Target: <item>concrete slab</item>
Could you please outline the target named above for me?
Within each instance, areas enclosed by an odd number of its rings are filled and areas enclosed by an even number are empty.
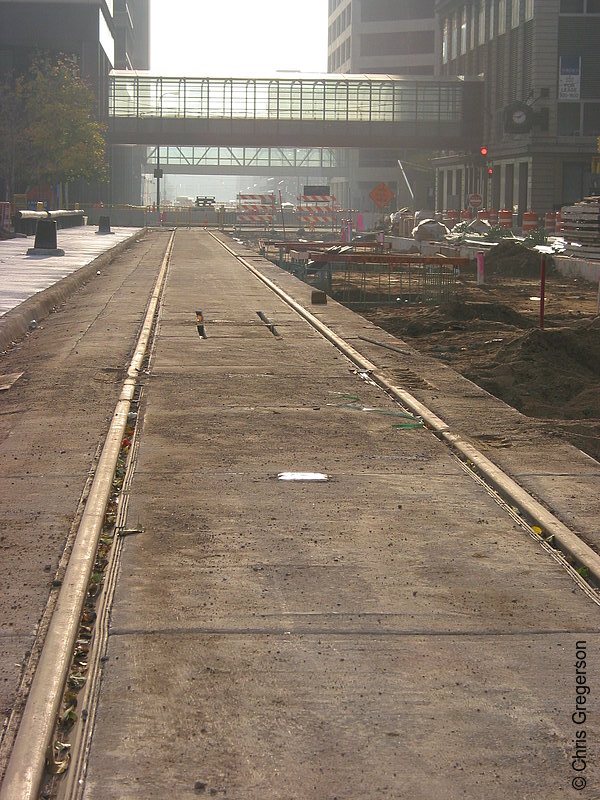
[[[237,333],[257,309],[278,307],[266,290],[201,231],[177,237],[158,338],[143,396],[141,439],[128,506],[128,523],[144,532],[125,538],[84,799],[192,797],[202,794],[241,798],[353,798],[563,798],[573,789],[575,748],[576,652],[586,649],[586,679],[591,687],[600,681],[600,666],[592,656],[600,642],[598,606],[547,552],[512,519],[427,429],[393,429],[396,417],[328,406],[334,392],[345,392],[385,411],[395,407],[381,391],[360,379],[344,357],[301,325],[282,345],[268,336],[224,336],[195,345],[182,334],[182,317],[175,310],[201,287],[204,299]],[[276,474],[287,469],[330,473],[329,482],[280,483]],[[363,330],[363,321],[328,304],[323,313],[348,330]],[[590,715],[585,733],[591,743],[600,737],[600,723]],[[600,768],[589,756],[585,777],[597,788]],[[461,398],[461,414],[470,400]]]
[[[203,794],[239,799],[295,798],[354,800],[409,797],[415,800],[481,798],[496,800],[568,797],[572,790],[575,725],[572,721],[575,700],[574,665],[577,638],[569,634],[490,636],[297,635],[247,633],[168,634],[112,636],[105,672],[103,698],[95,736],[95,751],[103,753],[107,768],[100,771],[93,752],[84,800],[138,800],[171,796],[188,800]],[[590,757],[585,775],[591,789],[598,785],[598,765]],[[585,729],[590,741],[597,741],[600,733],[597,719],[591,715]],[[599,635],[585,635],[588,653],[598,652]],[[598,666],[591,667],[589,680],[597,684]],[[540,680],[540,675],[553,675],[552,681]]]

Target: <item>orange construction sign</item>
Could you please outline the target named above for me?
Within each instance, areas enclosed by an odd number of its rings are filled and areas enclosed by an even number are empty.
[[[395,196],[388,185],[382,181],[370,192],[369,196],[377,206],[381,209],[388,205]]]

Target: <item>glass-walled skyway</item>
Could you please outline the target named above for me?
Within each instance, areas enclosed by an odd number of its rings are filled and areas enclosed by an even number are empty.
[[[400,122],[420,120],[458,122],[462,119],[464,83],[458,79],[439,81],[388,76],[348,75],[336,77],[331,75],[260,78],[173,78],[128,71],[111,72],[110,117],[123,118],[232,119]]]
[[[112,144],[244,147],[428,147],[446,149],[457,147],[463,150],[478,142],[482,125],[481,81],[454,77],[440,79],[391,76],[289,74],[268,78],[200,78],[155,76],[145,72],[114,71],[110,79],[110,135]]]

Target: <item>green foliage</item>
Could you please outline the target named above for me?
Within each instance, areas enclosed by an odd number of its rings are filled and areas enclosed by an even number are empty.
[[[8,193],[12,194],[16,186],[43,184],[53,185],[82,178],[89,181],[104,181],[107,177],[104,126],[94,119],[95,99],[93,92],[79,76],[77,65],[71,60],[64,57],[54,61],[41,57],[34,62],[28,74],[14,77],[0,85],[0,173],[4,178]]]
[[[497,242],[503,239],[508,238],[514,238],[514,235],[510,229],[496,225],[491,227],[486,233],[486,240],[490,242]]]
[[[529,248],[533,248],[539,245],[547,245],[547,237],[544,227],[539,227],[536,231],[532,231],[523,241],[524,245]]]

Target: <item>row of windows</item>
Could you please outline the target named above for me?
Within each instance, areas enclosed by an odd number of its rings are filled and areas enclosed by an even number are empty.
[[[335,10],[343,1],[344,0],[342,0],[329,0],[328,9],[330,16]]]
[[[534,18],[534,0],[480,0],[472,5],[469,12],[467,6],[463,6],[461,10],[443,21],[442,32],[442,62],[446,63],[460,55],[464,55],[468,49],[474,49],[476,45],[482,45],[496,36],[506,33],[508,27],[513,28]]]
[[[328,71],[333,72],[341,67],[341,65],[350,59],[351,53],[351,41],[348,36],[328,58]]]
[[[352,20],[351,15],[351,7],[349,4],[336,18],[329,27],[328,32],[328,39],[329,45],[339,37],[343,31],[347,29],[350,25]]]

